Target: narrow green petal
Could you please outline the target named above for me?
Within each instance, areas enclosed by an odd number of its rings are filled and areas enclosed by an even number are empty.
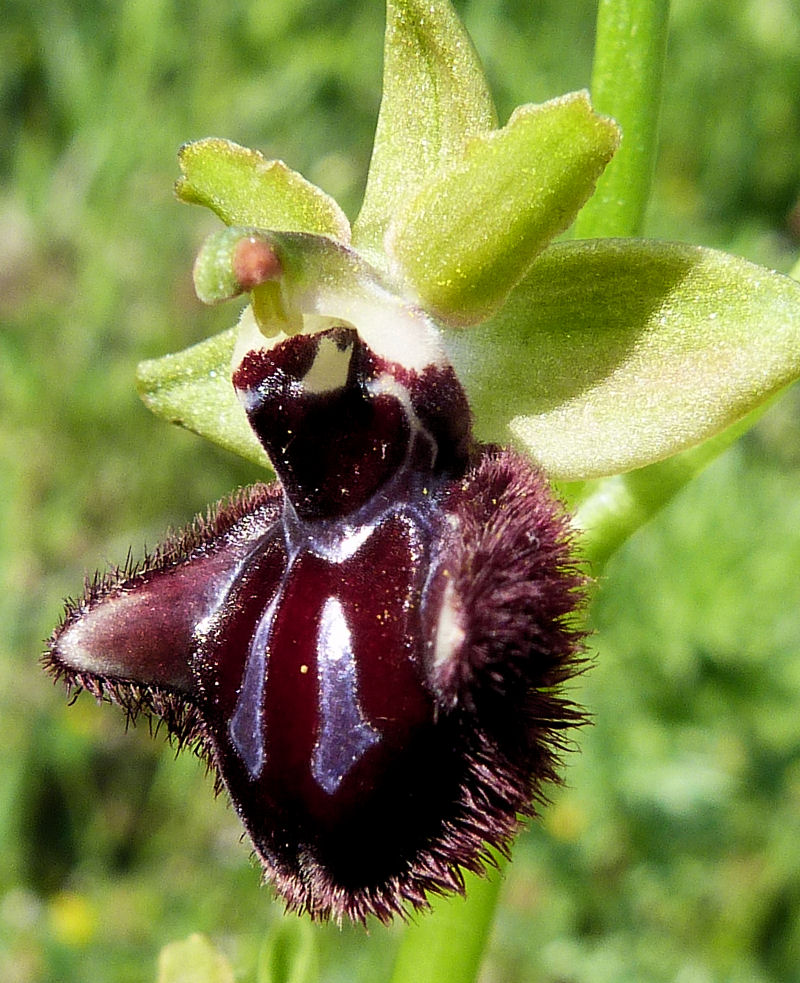
[[[387,252],[422,304],[450,324],[474,324],[497,310],[540,252],[555,235],[567,228],[592,192],[598,177],[618,146],[619,134],[614,122],[593,112],[586,92],[576,92],[542,104],[519,107],[505,128],[471,139],[458,159],[441,169],[398,214],[387,235]]]
[[[349,222],[335,201],[324,192],[278,160],[267,160],[260,153],[220,138],[210,138],[183,145],[179,153],[179,163],[184,174],[175,184],[176,195],[183,201],[209,207],[228,225],[251,226],[269,229],[315,233],[329,236],[345,243],[350,239]]]
[[[362,211],[354,225],[353,242],[374,262],[381,263],[384,235],[392,215],[423,181],[451,156],[460,151],[466,138],[492,129],[496,124],[496,114],[480,62],[470,39],[447,0],[388,0],[384,58],[383,95]]]
[[[224,448],[268,469],[270,465],[266,454],[254,434],[231,383],[231,360],[238,329],[233,328],[180,352],[140,363],[137,370],[137,388],[145,404],[158,416],[210,439]]]
[[[594,240],[559,244],[544,252],[496,318],[467,332],[450,332],[446,343],[471,399],[480,439],[516,444],[529,452],[555,478],[568,481],[613,474],[644,466],[704,441],[745,415],[776,391],[800,376],[800,283],[721,252],[686,245],[632,240]]]

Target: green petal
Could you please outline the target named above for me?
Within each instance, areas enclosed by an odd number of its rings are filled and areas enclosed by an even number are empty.
[[[391,216],[417,187],[452,155],[458,153],[468,137],[491,130],[496,124],[496,115],[480,62],[470,39],[447,0],[388,0],[384,58],[383,95],[363,206],[353,230],[353,241],[374,263],[382,263],[383,238]]]
[[[176,183],[175,190],[178,197],[185,202],[203,205],[213,210],[226,224],[327,235],[345,243],[349,242],[350,230],[347,218],[333,199],[280,161],[265,159],[260,153],[220,138],[210,138],[183,145],[179,152],[179,163],[184,175]]]
[[[704,441],[745,415],[773,393],[800,376],[800,283],[721,252],[686,245],[632,240],[595,240],[559,244],[544,252],[496,318],[467,332],[450,332],[446,343],[475,409],[478,436],[485,441],[512,442],[528,451],[555,479],[574,480],[613,474],[649,464]]]
[[[137,370],[137,388],[145,404],[158,416],[208,438],[219,445],[270,470],[267,456],[250,427],[245,413],[237,398],[231,382],[231,362],[237,331],[232,328],[183,351],[140,363]]]
[[[571,224],[618,145],[619,133],[614,122],[593,112],[586,92],[578,92],[535,106],[517,108],[506,127],[470,140],[462,155],[431,178],[397,216],[387,235],[387,251],[422,304],[448,323],[474,324],[496,311],[548,241]]]

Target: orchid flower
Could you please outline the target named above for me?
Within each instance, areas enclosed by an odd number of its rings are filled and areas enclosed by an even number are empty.
[[[278,481],[240,493],[131,569],[110,571],[71,604],[50,642],[48,666],[72,686],[162,718],[178,741],[198,744],[229,792],[267,874],[289,905],[319,918],[386,919],[429,904],[431,895],[463,890],[465,871],[482,872],[508,844],[556,776],[567,730],[584,719],[562,687],[583,666],[580,609],[587,588],[568,516],[547,480],[559,482],[575,503],[589,544],[593,528],[616,521],[613,486],[582,483],[643,468],[711,442],[800,375],[800,284],[713,249],[636,239],[553,240],[569,228],[620,144],[618,125],[594,111],[585,91],[518,108],[500,127],[476,53],[447,0],[388,0],[383,102],[362,208],[352,227],[335,201],[284,164],[219,138],[183,146],[177,197],[211,208],[225,225],[205,242],[194,267],[197,294],[208,303],[248,296],[237,326],[185,351],[140,365],[139,388],[150,409],[277,473]]]

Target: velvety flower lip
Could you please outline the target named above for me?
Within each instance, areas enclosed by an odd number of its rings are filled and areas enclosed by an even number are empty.
[[[463,888],[462,870],[483,871],[493,849],[506,852],[523,816],[532,814],[545,782],[554,780],[565,728],[581,721],[581,714],[558,690],[580,668],[581,632],[571,621],[585,582],[573,558],[568,522],[542,475],[515,453],[477,446],[469,436],[469,407],[453,372],[433,364],[421,372],[382,359],[348,326],[309,335],[300,334],[245,354],[233,375],[234,385],[248,392],[247,415],[274,462],[282,484],[256,488],[170,542],[139,569],[116,572],[92,586],[82,602],[73,604],[49,643],[48,667],[68,682],[121,705],[132,715],[142,709],[161,717],[180,742],[195,741],[228,791],[267,874],[290,906],[319,918],[386,919],[429,904],[429,895]]]
[[[351,286],[356,322],[333,317],[351,302],[322,283],[322,307],[304,278],[309,264],[351,272],[349,254],[318,239],[244,230],[203,251],[224,269],[204,282],[240,285],[240,242],[259,251],[255,289],[275,290],[260,309],[276,320],[259,331],[255,312],[242,326],[230,377],[252,429],[271,460],[280,482],[246,493],[174,539],[141,566],[102,577],[69,612],[49,642],[48,667],[67,682],[122,705],[132,717],[141,709],[161,718],[180,742],[195,742],[234,804],[266,873],[289,907],[319,918],[388,919],[429,905],[431,895],[463,890],[463,870],[480,871],[502,852],[554,779],[566,729],[583,719],[560,688],[581,666],[582,634],[575,617],[586,581],[573,556],[568,520],[542,474],[517,454],[475,443],[467,397],[419,309],[357,280]],[[387,324],[404,328],[403,345],[387,336]],[[302,308],[311,291],[310,315]]]
[[[193,682],[189,665],[191,640],[196,622],[206,616],[212,605],[196,587],[199,582],[207,588],[229,581],[262,523],[271,521],[278,513],[281,492],[276,487],[261,484],[242,489],[201,516],[135,564],[130,557],[124,566],[111,568],[87,580],[81,598],[68,600],[60,623],[54,632],[43,660],[45,667],[74,691],[86,690],[98,699],[120,704],[133,722],[142,710],[160,717],[179,746],[204,743],[205,728],[190,698]]]

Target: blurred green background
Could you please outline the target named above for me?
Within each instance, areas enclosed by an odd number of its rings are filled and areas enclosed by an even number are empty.
[[[83,697],[70,709],[36,662],[66,595],[80,592],[84,574],[135,553],[256,474],[248,465],[151,417],[137,400],[132,379],[137,361],[183,347],[233,322],[233,306],[208,311],[194,299],[190,274],[194,253],[215,220],[172,199],[176,149],[184,140],[221,135],[282,158],[333,194],[353,217],[362,191],[379,97],[382,0],[0,0],[0,918],[0,978],[6,983],[122,983],[154,980],[159,948],[194,931],[207,932],[244,980],[253,980],[258,949],[283,909],[260,884],[232,811],[210,795],[211,781],[197,761],[149,738],[146,724],[127,734],[122,715]],[[619,553],[602,578],[594,608],[596,665],[576,689],[594,717],[542,822],[520,839],[507,880],[483,983],[789,983],[800,978],[800,400],[797,389]],[[787,271],[800,250],[800,8],[789,0],[678,0],[674,5],[666,75],[662,145],[647,233],[719,246]],[[505,119],[516,102],[539,101],[589,83],[595,6],[590,0],[473,0],[455,3],[477,43]],[[400,930],[315,929],[326,983],[386,979]]]

